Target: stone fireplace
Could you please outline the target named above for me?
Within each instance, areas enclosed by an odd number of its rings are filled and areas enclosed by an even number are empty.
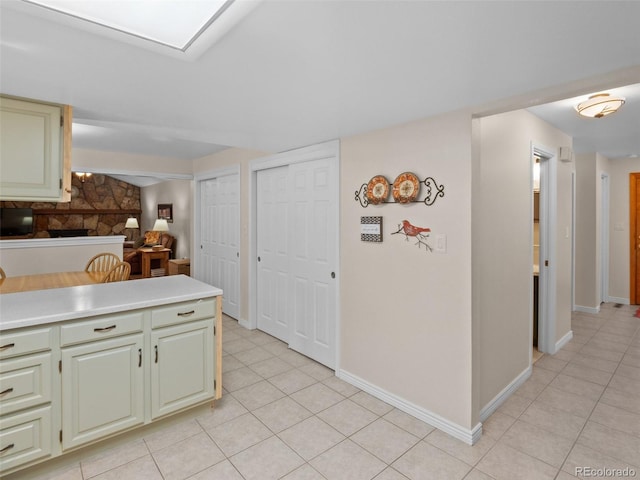
[[[32,208],[34,215],[34,238],[45,238],[57,236],[88,236],[127,235],[124,226],[130,216],[136,217],[141,225],[141,211],[140,188],[136,186],[108,176],[99,174],[94,174],[82,180],[72,173],[72,186],[71,201],[67,203],[0,201],[1,208]]]

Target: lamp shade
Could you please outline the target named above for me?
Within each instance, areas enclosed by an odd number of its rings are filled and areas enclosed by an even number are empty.
[[[154,231],[158,231],[163,232],[169,231],[167,219],[157,219],[155,222],[152,230]]]
[[[582,102],[576,106],[576,111],[582,116],[593,118],[601,118],[616,112],[625,102],[625,98],[612,96],[607,93],[602,93],[590,96],[588,100]]]
[[[125,227],[126,228],[130,228],[134,229],[139,228],[139,225],[137,219],[134,217],[129,217],[126,222]]]

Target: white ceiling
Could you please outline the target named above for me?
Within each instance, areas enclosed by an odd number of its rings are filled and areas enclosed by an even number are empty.
[[[0,89],[1,93],[74,105],[74,145],[83,148],[147,154],[189,160],[235,146],[273,152],[282,151],[460,109],[469,109],[475,113],[525,107],[559,99],[559,91],[585,97],[597,83],[601,89],[640,82],[640,61],[640,2],[504,1],[400,1],[262,0],[236,0],[249,7],[236,23],[195,55],[178,56],[87,28],[19,0],[0,0]],[[532,112],[574,136],[576,151],[595,150],[614,158],[640,153],[640,100],[636,90],[627,89],[627,103],[619,113],[599,120],[583,120],[563,102],[532,108]],[[601,86],[603,77],[616,79]]]

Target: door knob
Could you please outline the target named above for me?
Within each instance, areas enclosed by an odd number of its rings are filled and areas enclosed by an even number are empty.
[[[258,261],[259,263],[261,261],[261,257],[259,255],[257,259]]]

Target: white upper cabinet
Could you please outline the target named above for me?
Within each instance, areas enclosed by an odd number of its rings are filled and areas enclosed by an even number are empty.
[[[72,111],[70,106],[46,104],[0,96],[0,200],[70,202],[71,170],[71,135]]]

